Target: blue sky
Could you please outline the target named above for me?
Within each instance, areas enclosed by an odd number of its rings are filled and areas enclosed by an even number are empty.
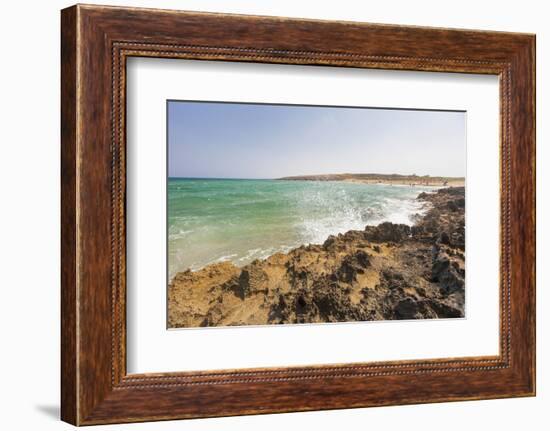
[[[168,173],[170,177],[233,178],[277,178],[282,176],[336,173],[390,173],[440,176],[466,176],[466,116],[465,112],[400,110],[365,108],[319,107],[312,106],[168,101]]]

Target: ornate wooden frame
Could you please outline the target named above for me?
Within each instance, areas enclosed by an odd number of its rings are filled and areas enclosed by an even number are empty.
[[[127,8],[77,5],[62,11],[61,43],[62,49],[62,154],[62,342],[61,419],[76,425],[373,406],[535,395],[535,35],[367,24]],[[128,56],[138,56],[252,62],[494,74],[500,76],[501,136],[501,305],[500,352],[498,356],[320,366],[128,375],[125,363],[125,67]]]

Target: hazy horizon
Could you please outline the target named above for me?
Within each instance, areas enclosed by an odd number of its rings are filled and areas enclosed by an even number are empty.
[[[383,174],[378,173],[374,172],[341,172],[339,173],[333,173],[329,174],[323,173],[319,173],[302,175],[298,174],[292,175],[287,175],[283,177],[256,177],[252,178],[246,177],[221,177],[199,176],[170,176],[167,178],[178,179],[218,179],[223,180],[227,179],[240,180],[273,180],[292,177],[312,176],[335,175],[370,175],[391,176],[393,175],[407,177],[415,175],[420,178],[427,177],[433,178],[440,177],[462,179],[466,178],[463,176],[425,175],[415,174],[403,174],[399,173]]]
[[[219,179],[273,179],[292,176],[343,174],[411,175],[437,177],[466,177],[466,134],[465,111],[430,111],[372,108],[329,107],[294,105],[168,101],[168,177],[174,178]]]

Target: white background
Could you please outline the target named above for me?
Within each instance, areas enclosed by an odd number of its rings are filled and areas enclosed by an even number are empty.
[[[474,356],[494,356],[498,354],[499,258],[499,198],[499,82],[496,76],[464,74],[366,70],[359,69],[236,63],[143,58],[130,60],[128,64],[127,172],[128,176],[127,257],[128,285],[128,369],[130,373],[320,364]],[[467,111],[466,240],[466,318],[429,320],[295,325],[267,325],[255,327],[205,328],[166,330],[166,155],[166,99],[214,100],[305,104],[328,104],[336,106],[368,106],[400,108],[447,109]]]
[[[46,430],[71,428],[57,420],[59,405],[59,36],[59,9],[71,4],[64,1],[4,2],[0,19],[3,45],[0,86],[1,122],[0,178],[2,202],[0,225],[0,257],[2,277],[2,297],[0,315],[3,341],[0,362],[2,374],[0,427],[11,430],[35,429]],[[291,0],[238,1],[234,0],[167,1],[139,0],[111,2],[104,0],[104,4],[113,4],[241,13],[365,21],[386,23],[533,32],[537,32],[537,59],[538,215],[538,306],[538,396],[534,398],[500,400],[259,416],[99,427],[95,429],[198,430],[251,430],[308,429],[327,430],[355,428],[425,430],[463,430],[487,427],[500,430],[547,429],[549,421],[550,385],[549,318],[550,296],[543,290],[549,275],[543,264],[549,260],[550,231],[542,221],[550,216],[550,196],[546,188],[550,180],[549,170],[542,168],[550,163],[548,143],[550,108],[549,75],[550,30],[548,26],[549,15],[542,1],[464,1],[457,2],[423,1],[363,2],[347,0],[318,2]]]

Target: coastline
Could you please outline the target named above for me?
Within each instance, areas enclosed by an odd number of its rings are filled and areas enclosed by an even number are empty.
[[[263,260],[257,260],[242,267],[226,262],[210,264],[197,271],[189,270],[175,274],[168,288],[168,325],[172,328],[187,327],[306,323],[424,318],[464,317],[464,187],[446,186],[431,193],[420,193],[417,198],[429,205],[430,209],[411,226],[386,222],[360,230],[352,230],[336,236],[330,235],[323,244],[303,245],[284,253],[276,253]],[[376,178],[341,178],[340,181],[357,182],[380,181]]]
[[[210,264],[228,260],[241,267],[257,259],[264,259],[279,251],[287,252],[303,244],[322,244],[329,235],[341,233],[354,229],[363,229],[366,224],[376,224],[387,221],[412,225],[414,215],[423,212],[423,204],[414,199],[422,191],[433,191],[437,186],[387,186],[379,184],[359,184],[346,181],[282,181],[274,179],[199,179],[183,178],[171,180],[169,184],[168,229],[168,281],[172,280],[176,273],[189,269],[196,271]]]
[[[465,178],[461,177],[424,176],[412,175],[388,174],[320,174],[318,175],[308,175],[292,176],[277,178],[277,180],[294,181],[338,181],[362,184],[371,184],[409,186],[455,187],[465,187]]]
[[[345,179],[339,181],[345,182],[361,184],[398,186],[425,187],[444,188],[442,187],[464,187],[465,183],[464,179],[447,180],[449,181],[439,180],[430,180],[422,182],[410,182],[406,180],[372,180],[364,179],[366,180],[356,179]]]

